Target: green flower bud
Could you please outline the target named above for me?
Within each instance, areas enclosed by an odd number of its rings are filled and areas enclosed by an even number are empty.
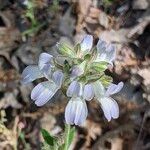
[[[76,54],[74,50],[72,49],[67,45],[63,43],[57,43],[58,51],[59,53],[63,55],[71,58],[75,58],[76,56]]]

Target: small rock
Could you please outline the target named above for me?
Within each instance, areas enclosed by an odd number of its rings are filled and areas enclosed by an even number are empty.
[[[149,5],[149,0],[134,0],[133,3],[132,7],[134,8],[132,9],[139,9],[144,10],[142,9],[147,9]]]

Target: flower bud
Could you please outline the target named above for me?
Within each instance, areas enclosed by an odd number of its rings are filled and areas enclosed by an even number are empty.
[[[75,58],[76,56],[75,51],[74,53],[73,49],[70,48],[70,47],[63,43],[64,44],[60,43],[56,43],[58,44],[56,45],[58,48],[58,52],[63,55],[71,58]]]

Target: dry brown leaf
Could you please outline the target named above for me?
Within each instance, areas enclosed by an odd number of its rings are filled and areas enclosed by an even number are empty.
[[[146,86],[150,85],[150,68],[143,68],[145,69],[140,69],[138,72],[138,73],[144,80],[144,85]]]
[[[118,137],[119,138],[115,137],[117,138],[112,139],[111,144],[111,150],[122,150],[123,148],[123,140],[122,139]]]
[[[92,140],[96,140],[96,138],[102,134],[102,128],[100,124],[101,123],[96,123],[91,120],[86,120],[85,124],[84,125],[84,126],[87,130],[86,141],[84,145],[86,146],[84,147],[89,147],[91,144]]]
[[[17,100],[14,94],[9,92],[6,92],[4,96],[0,101],[0,109],[5,109],[10,106],[13,108],[20,109],[22,106]]]
[[[19,31],[15,26],[15,17],[13,13],[9,10],[1,12],[0,11],[0,16],[3,21],[5,25],[5,26],[0,27],[0,50],[6,51],[10,51],[14,49],[14,47],[15,49],[17,45],[16,41],[20,41],[21,39],[21,35]]]
[[[4,83],[17,80],[20,78],[18,73],[13,69],[8,69],[10,70],[0,70],[0,81],[2,82],[6,82]]]

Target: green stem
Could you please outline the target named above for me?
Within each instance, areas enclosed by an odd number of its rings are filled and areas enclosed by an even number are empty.
[[[67,124],[66,125],[66,134],[65,145],[64,150],[68,150],[69,146],[69,138],[71,126]]]

